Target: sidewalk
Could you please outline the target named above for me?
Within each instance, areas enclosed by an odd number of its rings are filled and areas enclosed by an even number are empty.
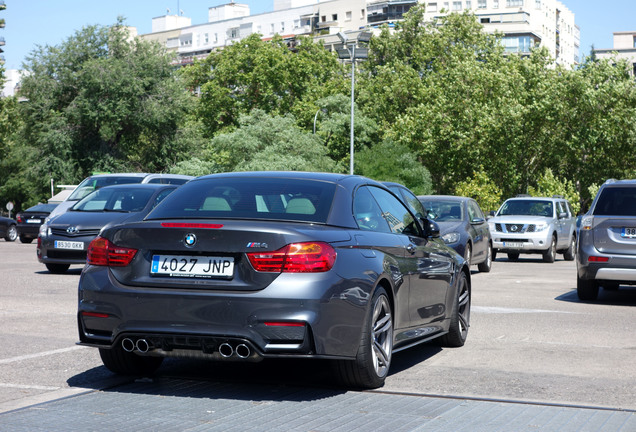
[[[378,431],[495,432],[579,431],[636,432],[636,412],[596,408],[528,404],[368,392],[341,391],[330,389],[192,381],[164,377],[156,380],[142,380],[100,391],[90,390],[84,393],[0,414],[0,431],[64,431],[68,430],[167,431],[296,431],[327,432]]]

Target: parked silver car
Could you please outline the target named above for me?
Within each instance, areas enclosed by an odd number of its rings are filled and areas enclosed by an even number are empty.
[[[574,261],[576,250],[576,221],[569,202],[561,197],[539,197],[519,196],[505,201],[494,216],[488,221],[493,243],[493,260],[498,252],[505,252],[510,260],[517,260],[520,254],[542,254],[544,262],[554,262],[557,253],[563,254],[565,260]]]
[[[617,290],[620,284],[636,285],[636,180],[608,180],[600,189],[588,213],[582,217],[579,234],[577,268],[577,293],[579,298],[583,300],[593,300],[597,298],[600,285],[606,290]]]

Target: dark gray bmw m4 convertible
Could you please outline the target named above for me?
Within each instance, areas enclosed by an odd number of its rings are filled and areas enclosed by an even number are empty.
[[[329,359],[339,383],[356,388],[373,388],[382,386],[388,373],[393,352],[436,338],[444,346],[456,347],[464,345],[469,325],[471,296],[470,271],[463,259],[439,239],[439,228],[420,214],[413,214],[387,187],[365,177],[322,173],[274,172],[244,172],[211,175],[197,178],[175,190],[141,221],[105,228],[89,246],[87,262],[79,281],[79,344],[98,348],[105,367],[116,373],[135,375],[153,374],[166,356],[207,358],[218,361],[258,361],[265,358],[289,357]]]

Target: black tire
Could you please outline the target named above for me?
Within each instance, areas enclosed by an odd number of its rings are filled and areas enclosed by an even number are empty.
[[[508,251],[507,256],[510,261],[516,261],[519,259],[519,255],[521,255],[517,252],[509,252]]]
[[[556,237],[553,236],[551,242],[550,246],[543,254],[543,261],[547,263],[553,263],[555,262],[556,254]]]
[[[582,279],[577,276],[577,294],[580,300],[589,301],[593,301],[597,299],[599,290],[599,285],[597,281],[593,280]]]
[[[478,264],[478,270],[481,272],[490,272],[492,267],[493,256],[493,252],[492,245],[489,244],[487,248],[486,254],[486,258],[483,262]]]
[[[393,325],[392,312],[389,299],[385,290],[379,287],[374,294],[369,311],[362,329],[361,340],[355,360],[338,360],[334,361],[335,372],[340,382],[347,387],[358,388],[377,388],[382,386],[389,371],[392,356],[393,342]]]
[[[6,242],[14,242],[17,238],[18,237],[17,228],[15,224],[11,224],[8,228],[7,232],[4,238]]]
[[[62,274],[66,272],[69,269],[70,265],[68,264],[54,264],[48,263],[46,264],[45,264],[47,268],[51,273],[58,274]]]
[[[468,330],[470,326],[470,318],[471,296],[470,288],[465,274],[462,271],[457,282],[457,293],[451,314],[451,318],[449,332],[439,338],[440,344],[445,347],[460,347],[464,345],[467,337]]]
[[[29,237],[23,236],[25,235],[20,235],[20,242],[23,243],[32,243],[34,239]]]
[[[109,349],[99,348],[100,356],[105,367],[114,373],[123,375],[142,376],[151,376],[161,365],[163,361],[163,357],[142,356],[129,352],[124,351],[120,346]]]
[[[572,261],[575,259],[576,255],[576,237],[577,236],[573,235],[569,246],[567,250],[563,253],[564,259],[567,261]]]
[[[467,265],[470,266],[472,261],[472,248],[471,243],[468,242],[465,247],[464,255],[464,259],[465,259]]]

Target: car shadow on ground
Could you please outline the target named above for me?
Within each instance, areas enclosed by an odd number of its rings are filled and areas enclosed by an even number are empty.
[[[71,267],[73,268],[69,268],[66,272],[59,274],[60,275],[58,276],[69,275],[77,275],[77,276],[81,275],[81,273],[83,269],[83,267]],[[46,269],[43,269],[43,270],[35,272],[35,274],[42,275],[50,275],[57,276],[58,274],[55,274]]]
[[[312,359],[267,359],[257,363],[237,362],[223,362],[200,359],[166,358],[158,371],[151,377],[126,377],[113,374],[102,366],[87,370],[68,379],[67,384],[72,387],[78,387],[110,392],[125,392],[167,396],[179,395],[185,397],[213,398],[222,396],[214,392],[223,387],[224,394],[230,392],[238,400],[255,400],[260,395],[265,400],[310,400],[331,397],[354,389],[344,386],[337,382],[329,361]],[[433,343],[426,343],[394,354],[389,375],[399,373],[422,362],[441,352],[441,348]]]
[[[621,285],[619,289],[615,290],[606,290],[602,288],[599,288],[598,299],[591,301],[584,301],[579,299],[575,288],[555,298],[555,300],[567,302],[604,305],[621,306],[636,306],[636,286]]]

